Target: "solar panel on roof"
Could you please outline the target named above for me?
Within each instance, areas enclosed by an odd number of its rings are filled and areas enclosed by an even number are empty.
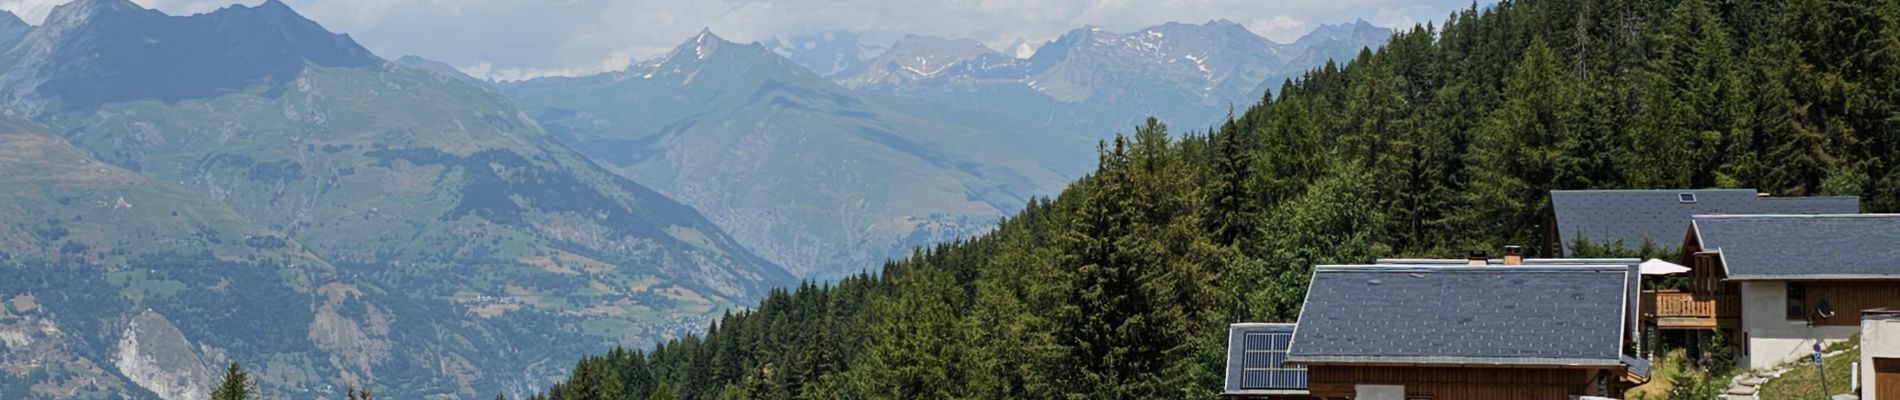
[[[1256,390],[1303,390],[1307,388],[1307,370],[1301,366],[1285,364],[1293,332],[1292,326],[1285,324],[1270,325],[1237,325],[1230,332],[1230,343],[1239,347],[1230,351],[1230,372],[1230,383],[1238,387],[1229,387],[1243,391]]]

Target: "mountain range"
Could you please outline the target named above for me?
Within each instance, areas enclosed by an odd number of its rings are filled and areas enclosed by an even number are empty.
[[[242,362],[271,398],[339,398],[344,386],[368,386],[388,398],[471,397],[535,391],[566,372],[578,355],[613,345],[642,347],[704,329],[711,317],[753,304],[802,277],[823,280],[870,269],[919,247],[981,234],[1037,196],[1048,196],[1094,167],[1090,144],[1148,113],[1198,127],[1218,120],[1218,104],[1250,103],[1270,81],[1383,40],[1383,30],[1362,24],[1326,28],[1292,45],[1275,45],[1231,23],[1171,24],[1125,35],[1084,28],[1037,47],[1024,43],[1005,55],[968,40],[909,36],[889,46],[868,45],[846,32],[741,45],[701,31],[664,56],[601,75],[496,83],[465,76],[450,66],[416,57],[387,60],[274,0],[188,16],[167,15],[124,0],[76,0],[55,8],[38,27],[0,11],[0,175],[9,189],[0,202],[0,398],[204,398],[224,363]]]
[[[1149,116],[1184,127],[1207,127],[1216,124],[1233,106],[1256,103],[1266,90],[1332,60],[1348,60],[1362,49],[1380,46],[1392,32],[1361,20],[1350,24],[1325,25],[1290,44],[1275,43],[1231,21],[1215,20],[1202,24],[1170,23],[1122,34],[1091,27],[1078,28],[1038,47],[1030,57],[1018,58],[983,47],[979,42],[913,37],[900,40],[883,56],[861,63],[859,68],[835,77],[841,84],[862,91],[877,92],[968,109],[1001,113],[1099,137],[1127,130]]]
[[[703,30],[663,56],[618,71],[583,77],[553,77],[497,84],[498,90],[532,114],[551,134],[612,170],[703,211],[743,245],[800,276],[825,280],[864,271],[919,247],[987,231],[1031,197],[1050,195],[1095,165],[1089,143],[1129,129],[1149,115],[1192,128],[1216,125],[1231,105],[1257,102],[1265,87],[1382,42],[1391,32],[1364,22],[1324,26],[1292,44],[1277,44],[1227,20],[1195,24],[1170,23],[1123,35],[1086,27],[1039,46],[1028,59],[997,52],[974,40],[908,35],[886,47],[866,45],[858,35],[842,32],[773,38],[764,43],[738,44]]]
[[[843,88],[758,44],[737,44],[703,31],[665,56],[618,72],[578,78],[546,78],[502,85],[503,92],[527,109],[553,134],[607,167],[704,211],[746,246],[804,276],[831,278],[879,265],[883,260],[907,255],[911,248],[980,233],[1035,195],[1048,193],[1078,174],[1086,156],[1071,149],[1088,148],[1089,140],[1072,133],[1037,129],[1035,124]]]
[[[39,27],[11,29],[0,55],[0,95],[9,114],[25,117],[0,124],[0,176],[14,189],[0,236],[0,298],[9,303],[1,315],[0,398],[94,398],[117,394],[174,399],[200,399],[224,361],[243,362],[271,397],[337,397],[344,384],[367,385],[389,397],[471,397],[532,390],[562,372],[576,355],[608,345],[641,345],[696,330],[728,308],[756,303],[769,289],[795,283],[788,272],[748,251],[698,212],[603,168],[558,142],[528,116],[491,91],[438,73],[386,61],[275,1],[183,17],[166,15],[123,0],[80,0],[57,7]]]

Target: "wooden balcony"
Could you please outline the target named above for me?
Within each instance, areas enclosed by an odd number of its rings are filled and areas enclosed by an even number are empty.
[[[1739,296],[1732,294],[1699,294],[1688,292],[1665,290],[1643,292],[1642,310],[1646,318],[1652,318],[1658,328],[1667,329],[1698,329],[1739,328],[1741,314]]]

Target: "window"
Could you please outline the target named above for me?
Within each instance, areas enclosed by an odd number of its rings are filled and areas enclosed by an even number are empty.
[[[1788,282],[1786,287],[1787,299],[1787,319],[1805,319],[1807,312],[1805,290],[1805,284],[1798,282]]]
[[[1679,203],[1690,204],[1697,202],[1696,193],[1685,193],[1679,193]]]
[[[1355,399],[1366,400],[1406,400],[1404,385],[1355,384]]]

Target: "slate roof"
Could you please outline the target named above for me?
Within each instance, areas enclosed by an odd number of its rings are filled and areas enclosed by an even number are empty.
[[[1633,325],[1640,276],[1633,265],[1559,265],[1474,267],[1434,265],[1317,266],[1287,359],[1295,363],[1351,363],[1465,365],[1623,366],[1623,340]]]
[[[1522,265],[1536,266],[1545,265],[1637,265],[1643,262],[1643,259],[1631,258],[1526,258],[1522,260]],[[1448,266],[1468,264],[1469,259],[1433,259],[1411,258],[1382,258],[1375,260],[1374,264],[1379,265],[1443,265]],[[1505,266],[1503,259],[1492,258],[1487,260],[1489,265],[1501,267]]]
[[[1551,192],[1552,209],[1556,219],[1557,233],[1566,254],[1573,252],[1574,241],[1580,237],[1595,243],[1607,243],[1619,241],[1628,248],[1638,248],[1647,239],[1659,245],[1670,247],[1678,246],[1686,233],[1685,225],[1693,215],[1718,214],[1850,214],[1859,212],[1859,198],[1851,196],[1823,197],[1760,197],[1754,189],[1706,189],[1702,190],[1587,190]],[[1681,202],[1680,195],[1685,193],[1695,194],[1696,201],[1692,203]]]
[[[1836,215],[1717,215],[1695,216],[1692,225],[1698,245],[1705,251],[1719,252],[1724,270],[1729,280],[1844,279],[1900,279],[1900,214],[1840,214]]]

